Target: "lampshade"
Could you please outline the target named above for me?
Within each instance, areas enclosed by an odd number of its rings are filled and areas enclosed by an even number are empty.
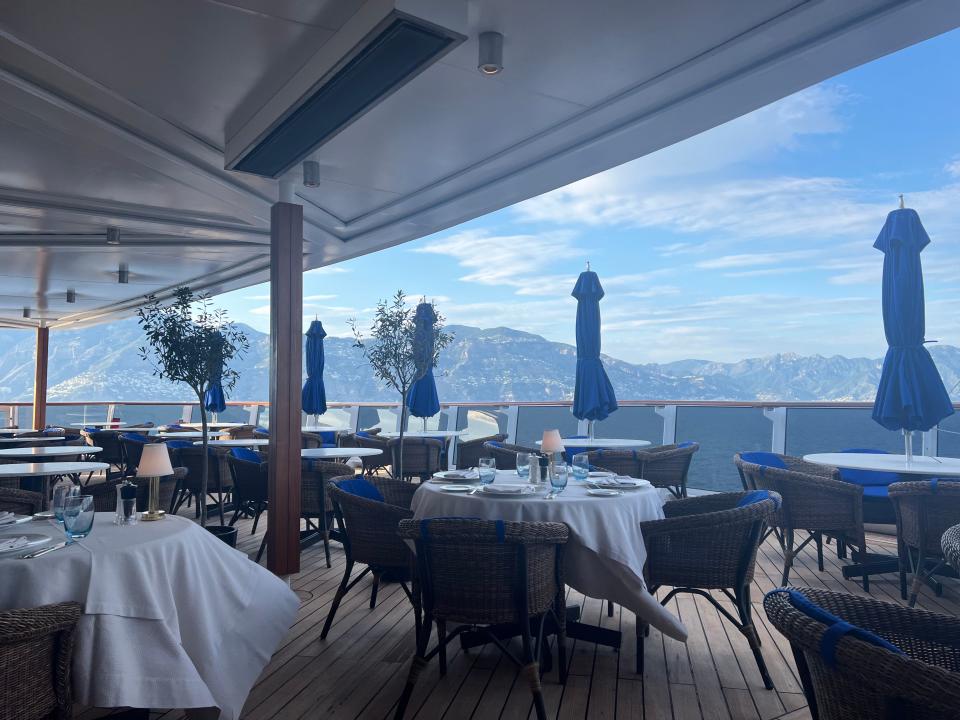
[[[173,475],[173,469],[170,460],[168,448],[162,442],[144,445],[140,462],[137,469],[137,477],[163,477]]]
[[[563,452],[565,449],[558,429],[554,429],[552,430],[545,430],[542,437],[541,448],[542,452],[550,453]]]

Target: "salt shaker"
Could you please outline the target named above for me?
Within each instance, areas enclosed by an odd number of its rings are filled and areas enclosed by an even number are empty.
[[[116,486],[117,498],[115,524],[120,525],[132,525],[137,523],[137,511],[136,507],[137,497],[137,487],[133,482],[125,481]]]
[[[533,485],[538,485],[541,481],[540,470],[540,466],[538,462],[538,456],[535,454],[531,454],[530,461],[528,482]]]
[[[540,455],[538,459],[540,480],[541,483],[548,483],[550,480],[550,458],[546,455]]]

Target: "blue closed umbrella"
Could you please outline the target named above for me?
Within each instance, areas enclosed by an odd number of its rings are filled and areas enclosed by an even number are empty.
[[[327,336],[320,321],[314,320],[311,324],[306,334],[306,368],[307,378],[303,386],[301,395],[303,412],[310,415],[317,415],[324,414],[327,410],[323,373],[325,363],[323,339]]]
[[[207,411],[213,413],[219,413],[226,410],[226,401],[224,392],[222,386],[222,370],[218,370],[211,378],[204,396],[204,406]]]
[[[425,419],[440,412],[440,404],[432,368],[434,356],[434,325],[437,318],[436,313],[431,303],[421,302],[416,309],[414,321],[414,350],[415,362],[418,367],[427,367],[425,374],[412,384],[407,396],[407,407],[411,415]]]
[[[577,366],[573,410],[574,416],[581,420],[596,421],[602,420],[618,409],[615,393],[605,371],[600,357],[601,347],[600,329],[601,325],[599,302],[604,293],[597,274],[589,270],[580,274],[572,294],[578,301],[576,323]]]
[[[918,430],[926,431],[954,412],[947,392],[931,356],[924,346],[925,324],[924,292],[920,253],[930,240],[915,210],[902,208],[891,212],[873,247],[884,253],[882,296],[884,328],[889,347],[885,357],[872,416],[875,421],[889,430],[903,430],[905,434],[907,455],[912,454],[908,433]]]

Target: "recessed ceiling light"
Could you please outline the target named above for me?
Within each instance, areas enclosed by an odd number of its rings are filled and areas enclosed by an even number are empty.
[[[302,166],[303,174],[303,186],[310,188],[317,188],[320,184],[320,170],[319,163],[316,161],[308,160],[303,162]]]
[[[118,271],[118,282],[121,284],[129,284],[129,269],[127,263],[120,263]]]
[[[503,34],[496,32],[484,32],[479,35],[479,50],[478,69],[482,74],[489,75],[494,75],[500,72],[503,68]]]
[[[73,289],[68,289],[66,293],[66,303],[72,304],[76,302],[76,291]]]
[[[23,318],[27,319],[31,317],[31,311],[29,307],[24,307],[23,310],[22,314]]]
[[[120,232],[119,228],[111,227],[107,227],[107,238],[106,242],[110,245],[120,245]]]

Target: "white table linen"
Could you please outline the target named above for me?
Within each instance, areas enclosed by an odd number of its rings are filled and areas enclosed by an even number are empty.
[[[906,455],[863,453],[818,453],[805,455],[803,460],[822,465],[849,469],[922,475],[934,475],[954,477],[960,476],[960,459],[949,457],[935,457],[915,454],[908,463]]]
[[[249,691],[294,620],[300,601],[284,582],[184,517],[168,516],[165,520],[124,527],[113,525],[113,513],[97,513],[92,534],[76,544],[32,560],[0,559],[0,608],[28,607],[76,600],[85,607],[78,628],[73,665],[73,686],[77,702],[98,707],[192,708],[219,707],[221,720],[237,719]],[[30,523],[30,529],[62,540],[62,531],[54,523]],[[23,530],[23,526],[2,533],[1,537]]]
[[[587,596],[611,600],[627,608],[672,638],[686,640],[687,629],[649,593],[642,576],[646,552],[638,523],[663,518],[663,498],[655,488],[625,491],[622,495],[614,497],[596,497],[588,495],[586,487],[571,481],[564,493],[551,501],[543,499],[546,489],[537,496],[509,497],[445,492],[441,483],[425,483],[415,493],[412,503],[415,518],[446,517],[477,517],[491,520],[564,522],[570,527],[570,538],[564,550],[565,583]],[[498,471],[495,482],[520,482],[514,471]]]

